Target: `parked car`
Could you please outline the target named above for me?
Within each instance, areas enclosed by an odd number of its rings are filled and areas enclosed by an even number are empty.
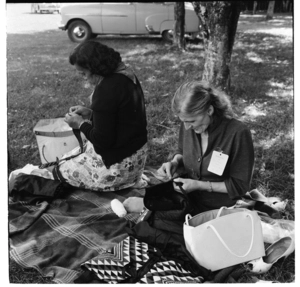
[[[60,11],[60,3],[32,3],[31,6],[31,12],[34,13],[45,13],[43,12],[51,13],[55,12],[59,13]]]
[[[91,38],[97,37],[97,35],[108,34],[128,35],[161,34],[165,40],[170,40],[171,34],[170,32],[173,28],[175,22],[174,17],[174,2],[130,2],[126,3],[74,3],[62,4],[61,9],[61,21],[57,27],[62,30],[67,30],[70,40],[74,42],[82,42]],[[190,34],[199,32],[199,19],[194,10],[192,4],[185,4],[186,11],[185,18],[185,32]]]

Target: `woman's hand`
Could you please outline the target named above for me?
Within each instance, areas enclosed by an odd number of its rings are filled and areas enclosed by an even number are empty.
[[[79,127],[83,120],[84,120],[82,116],[75,113],[67,113],[65,116],[64,121],[73,129],[79,129]]]
[[[138,213],[142,212],[142,211],[144,207],[143,198],[139,197],[128,197],[123,203],[124,208],[128,211],[126,212],[131,212]]]
[[[187,192],[185,193],[189,193],[196,190],[200,190],[200,181],[191,179],[180,178],[176,178],[176,179],[172,180],[177,183],[181,183],[182,188]],[[181,192],[181,191],[178,185],[174,184],[173,185],[175,190],[179,192]]]
[[[163,176],[168,176],[169,178],[173,178],[172,177],[176,171],[178,167],[178,162],[176,161],[170,161],[172,162],[167,162],[162,164],[162,166],[156,171]]]
[[[83,119],[90,119],[92,114],[92,110],[88,108],[78,105],[76,106],[74,106],[70,107],[69,112],[70,113],[74,113],[79,115],[82,116]]]

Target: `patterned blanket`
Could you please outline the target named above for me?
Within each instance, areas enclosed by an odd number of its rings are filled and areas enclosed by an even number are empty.
[[[14,201],[10,197],[9,204],[9,220],[10,254],[12,259],[24,268],[34,268],[38,270],[42,276],[51,277],[54,282],[59,283],[71,283],[83,272],[79,265],[88,260],[106,252],[106,250],[111,248],[124,239],[127,235],[124,230],[127,220],[135,222],[140,214],[132,213],[123,218],[120,218],[114,214],[110,206],[111,199],[117,198],[122,201],[131,196],[142,196],[144,193],[144,189],[128,189],[116,192],[104,193],[99,193],[91,191],[74,189],[63,192],[61,191],[59,196],[54,199],[43,199],[33,196],[27,200],[23,201]]]
[[[72,283],[85,272],[80,266],[85,265],[95,271],[98,275],[102,267],[98,260],[105,257],[115,247],[129,235],[124,231],[128,221],[137,222],[140,214],[131,213],[120,219],[111,209],[110,202],[116,198],[122,202],[130,196],[144,196],[145,189],[135,189],[131,188],[115,192],[101,193],[93,191],[68,188],[60,190],[58,195],[53,198],[50,187],[32,182],[33,191],[43,190],[44,197],[34,192],[26,196],[21,196],[22,200],[18,200],[14,197],[9,197],[9,222],[10,256],[14,261],[24,268],[35,268],[43,277],[51,277],[55,283]],[[189,280],[187,274],[183,277],[165,272],[170,267],[170,261],[168,267],[152,270],[143,283],[168,281]],[[159,178],[154,169],[148,169],[143,173],[150,185],[158,183],[166,179]],[[226,273],[229,269],[219,271],[221,278]],[[21,184],[20,193],[26,192],[25,186]],[[159,277],[151,277],[154,271],[159,272]],[[94,259],[97,259],[96,267],[92,265]],[[220,280],[215,278],[214,283]],[[54,186],[51,181],[49,185]],[[176,272],[180,272],[174,267]],[[161,270],[165,271],[162,275]]]

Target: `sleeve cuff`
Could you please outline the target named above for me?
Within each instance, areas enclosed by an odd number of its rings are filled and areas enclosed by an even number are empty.
[[[84,120],[80,123],[79,128],[80,129],[83,124],[86,123],[90,124],[91,126],[92,122],[89,120]]]

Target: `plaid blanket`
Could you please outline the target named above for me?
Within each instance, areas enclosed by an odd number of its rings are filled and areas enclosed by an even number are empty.
[[[128,189],[116,192],[102,193],[85,190],[73,189],[75,190],[60,191],[60,195],[54,199],[38,197],[34,195],[23,201],[14,201],[10,197],[9,204],[9,221],[10,255],[12,259],[24,268],[34,268],[38,270],[42,276],[51,277],[54,282],[59,283],[71,283],[83,272],[79,265],[100,254],[104,254],[108,250],[124,239],[127,235],[124,230],[127,220],[135,222],[140,214],[132,213],[123,218],[119,218],[112,210],[110,206],[111,199],[117,198],[122,201],[131,196],[142,196],[144,193],[144,189]]]

